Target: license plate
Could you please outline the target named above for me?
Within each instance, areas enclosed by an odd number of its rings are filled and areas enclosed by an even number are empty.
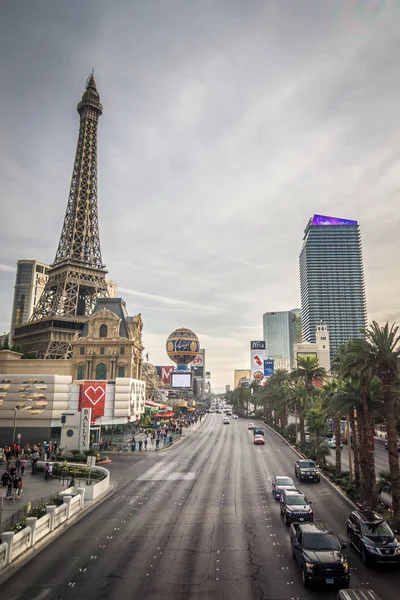
[[[312,475],[307,476],[311,479],[315,476]]]
[[[334,584],[334,579],[330,578],[326,579],[326,584]]]
[[[304,519],[305,518],[301,517],[300,516],[299,521],[304,521]]]

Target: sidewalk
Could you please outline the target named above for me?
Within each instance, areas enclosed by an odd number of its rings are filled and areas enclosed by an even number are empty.
[[[176,434],[171,434],[173,438],[173,442],[169,444],[169,434],[164,442],[160,442],[159,449],[156,451],[156,442],[148,437],[148,445],[146,451],[143,443],[141,452],[154,453],[169,449],[173,447],[193,432],[196,431],[205,420],[207,416],[206,414],[200,423],[200,420],[195,424],[183,429],[182,435]],[[102,450],[101,454],[103,457],[110,454],[129,454],[133,453],[129,439],[131,438],[125,438],[124,441],[117,445],[127,449],[127,451],[114,449],[110,450]],[[134,436],[136,443],[136,448],[135,452],[140,452],[139,447],[139,442],[140,440],[144,441],[146,437],[144,433],[139,433]]]
[[[23,491],[20,498],[15,500],[11,500],[5,497],[7,488],[2,488],[0,483],[0,496],[3,496],[3,500],[0,499],[0,507],[2,502],[3,506],[1,518],[0,532],[4,530],[4,527],[13,514],[19,511],[23,519],[25,506],[30,503],[34,505],[40,504],[42,500],[54,495],[66,488],[67,482],[63,485],[62,481],[55,479],[46,481],[44,478],[44,473],[38,473],[32,477],[30,465],[28,465],[23,478]],[[5,466],[1,464],[0,472],[1,476],[5,471]]]

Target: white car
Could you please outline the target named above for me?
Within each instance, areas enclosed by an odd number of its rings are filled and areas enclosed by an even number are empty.
[[[230,424],[230,420],[228,418],[224,418],[223,423],[224,424]]]
[[[234,419],[238,419],[238,415],[234,414],[232,418]]]

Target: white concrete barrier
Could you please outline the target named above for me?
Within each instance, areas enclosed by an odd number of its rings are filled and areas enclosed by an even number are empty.
[[[93,480],[92,485],[75,488],[70,488],[59,494],[63,501],[60,506],[48,505],[45,508],[47,514],[40,518],[30,517],[26,519],[26,527],[17,533],[11,531],[2,533],[2,542],[0,545],[0,572],[14,560],[45,537],[84,509],[86,500],[90,503],[94,501],[107,491],[110,485],[110,474],[108,470],[101,467],[94,467],[93,470],[97,470],[103,472],[105,477],[101,481]]]

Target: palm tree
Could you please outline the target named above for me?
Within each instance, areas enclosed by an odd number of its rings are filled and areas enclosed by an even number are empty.
[[[323,381],[327,374],[325,369],[319,365],[318,357],[314,356],[306,356],[297,358],[297,367],[292,371],[292,375],[295,379],[303,381],[306,392],[311,398],[315,383]],[[300,414],[300,427],[301,445],[305,444],[305,433],[304,412]]]
[[[400,374],[400,351],[399,347],[400,343],[399,327],[394,324],[389,327],[388,322],[382,328],[374,320],[372,325],[362,332],[366,335],[366,340],[356,340],[351,343],[352,354],[348,358],[348,367],[358,369],[363,375],[372,373],[378,378],[382,385],[383,406],[386,423],[390,474],[392,489],[392,501],[394,517],[396,525],[400,524],[400,472],[397,447],[397,425],[395,396]]]
[[[311,396],[305,386],[304,380],[294,380],[287,385],[287,397],[291,405],[295,407],[296,412],[299,416],[300,434],[300,442],[303,447],[306,443],[305,438],[305,414],[310,405],[311,400]]]
[[[333,378],[325,383],[323,387],[323,397],[324,405],[326,409],[328,417],[332,417],[334,424],[336,446],[335,453],[335,470],[338,475],[342,470],[341,463],[341,448],[342,440],[341,421],[341,417],[344,416],[343,409],[336,400],[337,396],[336,395],[339,390],[342,382],[337,378]]]

